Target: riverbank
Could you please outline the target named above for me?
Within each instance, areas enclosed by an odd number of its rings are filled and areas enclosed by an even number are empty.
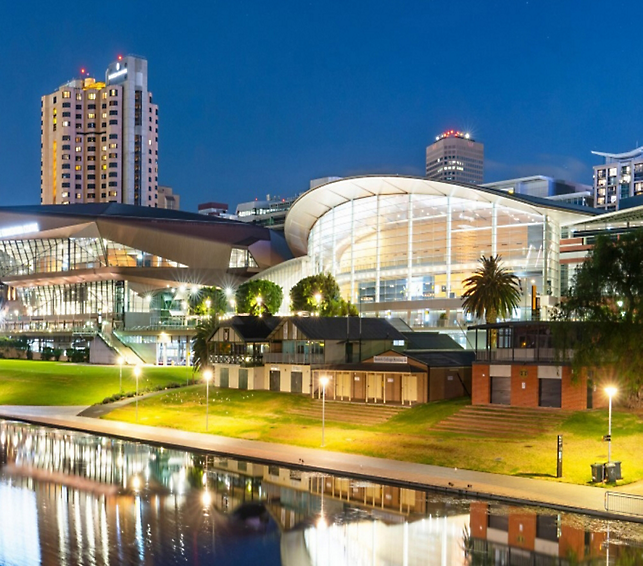
[[[516,477],[350,454],[219,436],[87,417],[72,416],[70,409],[0,406],[0,418],[20,420],[41,425],[68,429],[161,445],[176,448],[218,453],[264,463],[278,463],[292,467],[388,483],[412,488],[437,489],[465,496],[500,500],[506,502],[544,506],[566,511],[583,513],[616,519],[643,522],[643,518],[604,510],[605,490],[595,487],[559,483],[530,478]]]

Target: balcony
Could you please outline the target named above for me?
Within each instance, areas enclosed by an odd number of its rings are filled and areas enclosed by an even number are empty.
[[[481,349],[476,351],[476,361],[503,362],[565,362],[571,360],[573,352],[570,350],[557,351],[553,348],[500,348],[496,349],[485,350]]]
[[[325,360],[323,354],[297,353],[267,353],[263,354],[263,364],[297,364],[306,365],[323,364]]]
[[[214,354],[210,356],[210,361],[213,363],[238,365],[248,367],[262,365],[263,361],[261,356],[254,356],[246,354]]]

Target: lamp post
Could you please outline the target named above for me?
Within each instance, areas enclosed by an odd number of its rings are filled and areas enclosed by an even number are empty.
[[[136,392],[135,396],[136,400],[136,422],[138,422],[138,385],[140,374],[141,374],[141,370],[139,366],[134,367],[134,373],[136,381]]]
[[[314,294],[314,298],[316,302],[317,308],[317,314],[319,317],[320,313],[322,298],[322,294],[319,292],[318,292]]]
[[[123,357],[121,356],[120,355],[117,361],[119,365],[119,391],[122,395],[123,390],[122,385],[122,368],[124,361]]]
[[[211,369],[207,369],[204,373],[204,378],[206,382],[206,412],[205,429],[207,432],[208,428],[209,405],[209,383],[213,376]]]
[[[325,395],[326,387],[329,382],[329,378],[326,376],[321,376],[319,379],[319,383],[322,387],[322,438],[321,447],[325,447]]]
[[[611,441],[612,419],[612,400],[613,396],[617,393],[617,389],[613,386],[605,387],[605,391],[608,396],[609,400],[608,421],[608,464],[612,463],[611,462]]]

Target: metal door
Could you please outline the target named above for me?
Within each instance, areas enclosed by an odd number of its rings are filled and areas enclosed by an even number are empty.
[[[511,377],[495,377],[491,376],[491,394],[490,399],[492,404],[510,405],[511,380]]]
[[[273,391],[280,391],[280,371],[278,370],[271,370],[270,373],[270,390]]]
[[[539,381],[539,407],[551,407],[560,408],[562,399],[562,380],[558,379],[549,379],[541,378]]]
[[[302,372],[294,372],[294,370],[291,374],[291,393],[302,393],[302,389],[303,377]]]

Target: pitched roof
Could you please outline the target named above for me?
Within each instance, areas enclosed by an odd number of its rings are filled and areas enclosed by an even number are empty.
[[[260,341],[266,341],[268,336],[281,321],[281,317],[268,316],[264,317],[248,316],[236,316],[220,323],[219,328],[232,327],[237,334],[247,342]]]
[[[291,317],[290,319],[308,339],[319,340],[349,340],[353,341],[360,340],[405,340],[404,335],[394,328],[387,319],[379,318],[338,317]]]
[[[416,350],[462,350],[461,346],[447,334],[436,332],[403,332],[406,340],[407,351]]]

